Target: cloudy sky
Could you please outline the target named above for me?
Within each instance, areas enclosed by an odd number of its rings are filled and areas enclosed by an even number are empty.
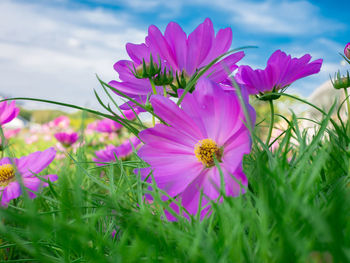
[[[343,51],[345,44],[350,41],[350,27],[348,21],[348,1],[286,1],[268,0],[263,1],[245,0],[196,0],[192,1],[178,0],[169,1],[153,0],[36,0],[0,0],[0,95],[10,97],[18,96],[42,98],[97,108],[98,104],[94,96],[93,89],[101,91],[96,77],[96,73],[107,82],[118,77],[113,68],[113,64],[120,59],[126,59],[125,46],[126,42],[139,43],[143,42],[150,24],[156,25],[163,31],[169,21],[178,22],[188,34],[207,17],[211,18],[216,30],[225,27],[232,27],[234,37],[232,48],[248,45],[255,45],[260,48],[246,50],[246,56],[240,63],[264,68],[268,58],[273,51],[280,49],[294,56],[300,56],[309,52],[314,59],[324,58],[321,74],[296,82],[289,92],[307,96],[318,86],[329,79],[329,75],[340,69],[343,73],[346,67],[338,53]],[[26,106],[39,108],[46,107],[29,101]]]

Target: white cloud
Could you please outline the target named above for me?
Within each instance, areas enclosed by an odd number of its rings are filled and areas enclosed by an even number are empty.
[[[16,96],[37,97],[83,105],[90,104],[97,105],[92,90],[100,87],[94,73],[99,74],[106,82],[117,77],[113,69],[113,65],[118,59],[127,58],[125,47],[126,42],[143,42],[146,33],[139,30],[131,24],[128,15],[116,13],[113,14],[101,9],[89,10],[70,10],[61,8],[30,4],[20,4],[7,1],[1,1],[0,6],[1,13],[0,24],[7,26],[0,27],[0,69],[2,77],[2,83],[0,87],[0,92],[9,96]]]
[[[211,11],[216,10],[223,16],[230,18],[233,24],[242,27],[248,32],[289,36],[316,35],[341,29],[347,26],[322,16],[318,7],[307,1],[296,1],[286,0],[282,1],[276,0],[254,1],[250,0],[215,0],[217,1],[207,0],[185,1],[184,0],[172,1],[152,0],[150,6],[163,10],[164,9],[169,10],[169,3],[177,3],[172,5],[177,11],[172,15],[180,15],[181,11],[190,8],[210,8]],[[145,1],[136,0],[138,1],[125,1],[128,5],[141,8],[142,3],[145,7]]]
[[[317,7],[306,1],[283,1],[269,0],[261,2],[245,1],[238,1],[228,5],[229,0],[222,0],[218,2],[222,8],[233,12],[233,23],[244,26],[249,31],[274,34],[294,36],[303,35],[315,35],[332,30],[336,30],[344,27],[340,23],[332,21],[326,18],[322,18]]]

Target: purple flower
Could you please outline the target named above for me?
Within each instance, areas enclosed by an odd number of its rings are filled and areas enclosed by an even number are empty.
[[[253,70],[250,66],[241,66],[235,77],[237,81],[247,89],[249,94],[258,94],[262,95],[266,92],[272,92],[285,89],[296,80],[319,72],[322,64],[322,58],[311,62],[310,63],[311,57],[308,53],[300,58],[293,58],[280,50],[276,50],[270,57],[264,70],[260,69]]]
[[[25,188],[27,188],[27,192],[30,198],[35,198],[36,196],[35,192],[39,191],[40,187],[45,187],[49,185],[40,179],[35,175],[39,173],[51,163],[55,157],[56,151],[52,147],[42,152],[41,151],[35,152],[27,156],[12,159],[7,157],[0,159],[0,190],[1,206],[7,206],[10,201],[19,197],[22,193],[21,187],[19,182],[17,181],[15,173],[17,172],[21,179]],[[42,176],[41,177],[51,181],[57,181],[57,175],[53,174]]]
[[[64,116],[60,116],[53,120],[54,121],[49,122],[49,126],[52,127],[58,127],[64,129],[68,128],[68,127],[70,123],[70,119],[66,116],[62,115]]]
[[[226,196],[237,196],[245,191],[239,185],[247,186],[247,178],[241,170],[242,156],[249,153],[251,148],[251,140],[249,132],[244,122],[243,110],[234,91],[224,91],[218,84],[206,79],[202,79],[198,83],[194,92],[185,96],[180,108],[172,101],[161,96],[152,96],[151,103],[156,114],[162,118],[168,125],[162,124],[156,124],[154,128],[150,128],[140,132],[140,139],[145,143],[138,152],[139,156],[150,165],[150,168],[143,168],[139,170],[143,179],[147,176],[149,169],[153,169],[153,176],[158,187],[163,190],[170,196],[176,198],[191,215],[196,215],[198,210],[201,189],[204,195],[201,203],[203,208],[211,200],[219,198],[220,180],[220,171],[214,163],[214,154],[222,170],[225,186]],[[207,207],[201,214],[202,219],[208,211]],[[177,207],[174,203],[170,206],[178,213]]]
[[[111,162],[115,162],[117,157],[118,159],[128,157],[131,153],[132,155],[133,148],[137,149],[137,147],[141,142],[137,137],[133,137],[133,138],[128,139],[120,145],[119,146],[109,145],[104,149],[95,152],[97,158],[93,158],[93,161],[96,162],[96,165],[103,165],[106,163]]]
[[[19,113],[19,107],[18,109],[15,105],[15,101],[10,102],[4,101],[2,102],[0,102],[0,125],[6,124],[15,118],[16,118]]]
[[[344,54],[349,60],[350,58],[350,42],[348,43],[347,43],[344,49]]]
[[[75,143],[79,138],[78,132],[77,134],[76,132],[68,133],[64,132],[54,133],[55,138],[63,145],[66,147],[68,147]]]
[[[96,129],[96,131],[104,133],[113,133],[122,128],[122,125],[119,123],[110,119],[106,119],[108,118],[101,120],[97,122]]]
[[[179,73],[184,72],[186,76],[192,76],[196,71],[210,63],[214,59],[228,51],[231,45],[232,39],[232,31],[230,28],[220,29],[216,35],[211,21],[208,17],[204,22],[199,25],[188,37],[178,24],[174,22],[169,23],[163,35],[157,27],[152,25],[149,27],[148,34],[146,38],[146,45],[149,46],[153,54],[159,54],[161,58],[165,60],[174,71]],[[227,57],[223,61],[212,66],[205,74],[213,81],[218,82],[224,81],[228,75],[223,65],[224,63],[231,72],[237,68],[236,63],[244,57],[244,52],[238,52]]]
[[[110,119],[104,119],[97,122],[95,127],[96,131],[106,133],[113,133],[122,128],[123,127],[122,124],[119,123]],[[137,114],[140,112],[137,107],[136,109],[135,107],[134,111],[130,109],[128,110],[124,110],[123,113],[125,115],[120,115],[121,118],[125,118],[129,120],[132,120],[136,118],[135,112]],[[90,127],[92,127],[91,124]]]
[[[175,82],[176,74],[181,75],[182,73],[187,80],[194,74],[203,67],[207,65],[214,59],[228,51],[231,45],[232,39],[232,30],[229,28],[222,29],[215,35],[213,25],[210,19],[205,19],[188,37],[178,24],[174,22],[169,22],[163,35],[156,26],[151,25],[148,30],[148,35],[145,39],[145,43],[139,44],[128,43],[126,46],[127,51],[132,61],[123,60],[118,62],[114,65],[114,69],[118,72],[120,81],[113,80],[109,84],[117,89],[142,102],[146,101],[146,96],[152,93],[152,88],[148,79],[137,79],[133,74],[131,70],[134,64],[136,69],[142,66],[143,58],[147,64],[151,54],[155,61],[158,57],[162,62],[162,66],[173,71]],[[224,60],[213,65],[204,75],[205,76],[216,82],[222,82],[228,77],[227,70],[228,68],[231,72],[237,68],[236,63],[244,57],[244,52],[238,52],[228,56]],[[164,88],[156,86],[157,94],[161,94]]]

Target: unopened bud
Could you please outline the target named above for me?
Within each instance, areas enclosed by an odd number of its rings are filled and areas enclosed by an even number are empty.
[[[350,75],[348,71],[346,76],[341,76],[339,70],[338,73],[335,74],[334,80],[331,80],[334,88],[337,89],[345,89],[350,87]]]
[[[350,58],[350,42],[345,46],[344,51],[345,58],[346,56],[349,60]]]

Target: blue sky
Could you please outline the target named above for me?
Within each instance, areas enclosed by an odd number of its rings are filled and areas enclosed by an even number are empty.
[[[295,56],[311,53],[313,59],[324,58],[324,64],[320,74],[298,81],[290,88],[289,92],[307,96],[321,84],[329,79],[329,75],[340,69],[343,73],[347,68],[338,53],[343,51],[345,44],[350,41],[350,29],[348,21],[348,1],[306,1],[200,0],[189,1],[181,0],[176,1],[144,0],[115,1],[107,0],[46,0],[33,0],[29,1],[19,0],[2,0],[0,4],[1,15],[0,20],[0,70],[1,77],[0,93],[9,96],[24,96],[50,99],[94,107],[98,106],[93,94],[93,89],[100,89],[94,73],[107,81],[118,78],[112,67],[117,60],[126,59],[125,43],[141,43],[146,35],[148,26],[153,23],[163,31],[169,21],[178,22],[188,34],[207,17],[211,18],[216,30],[225,27],[231,27],[233,31],[233,41],[232,48],[248,45],[255,45],[260,48],[247,50],[246,56],[240,64],[247,64],[253,67],[264,67],[268,58],[273,51],[280,49]],[[31,107],[45,107],[32,103],[26,103]]]

